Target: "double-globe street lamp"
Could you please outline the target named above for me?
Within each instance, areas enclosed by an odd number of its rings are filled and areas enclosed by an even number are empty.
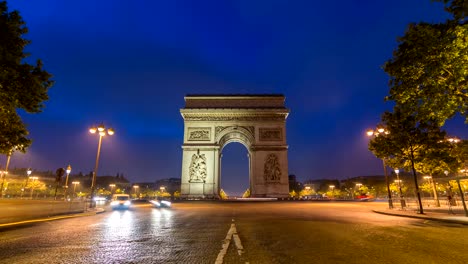
[[[91,192],[90,199],[91,197],[90,207],[94,207],[94,194],[96,186],[96,180],[98,168],[100,153],[102,141],[102,138],[106,135],[113,135],[115,131],[111,128],[106,129],[104,125],[102,124],[97,127],[93,127],[89,129],[90,134],[94,134],[98,133],[99,137],[99,139],[97,153],[96,159],[95,166],[93,173],[92,181],[91,186]]]
[[[406,207],[406,203],[404,199],[401,186],[401,182],[402,182],[399,177],[399,171],[400,173],[399,169],[395,169],[394,171],[397,176],[397,180],[396,181],[398,185],[400,200],[401,207],[402,209]]]
[[[385,158],[383,158],[382,161],[383,162],[384,174],[386,182],[387,191],[388,199],[389,209],[393,209],[393,203],[391,193],[388,176],[387,172],[387,168]],[[382,129],[381,127],[374,130],[370,129],[366,131],[367,136],[370,137],[374,136],[375,137],[379,136],[381,134],[389,134],[389,132],[383,128]]]

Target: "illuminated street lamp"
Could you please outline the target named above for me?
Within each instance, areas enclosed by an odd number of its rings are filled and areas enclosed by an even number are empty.
[[[332,196],[334,199],[334,190],[335,186],[333,185],[329,185],[329,188],[331,188]]]
[[[68,187],[68,182],[69,176],[71,172],[71,168],[72,169],[70,165],[68,165],[66,169],[66,177],[65,186],[64,197],[65,201],[67,199]]]
[[[111,190],[111,194],[113,194],[113,188],[117,185],[113,184],[109,184],[110,189],[111,188],[110,192]]]
[[[165,186],[160,186],[159,190],[160,188],[161,197],[164,197],[163,193],[164,195],[166,188]]]
[[[468,176],[468,169],[460,169],[459,171],[463,174],[465,174],[465,176]]]
[[[399,171],[400,173],[399,169],[395,169],[394,171],[397,176],[397,180],[394,181],[397,182],[399,191],[400,200],[401,208],[404,209],[402,208],[406,207],[406,203],[404,199],[401,186],[401,182],[402,182],[399,177]]]
[[[34,184],[37,179],[38,181],[38,177],[32,176],[34,177],[30,177],[32,181],[33,185],[32,183],[30,194],[30,198],[32,199],[33,198]]]
[[[32,169],[30,168],[28,168],[26,172],[27,174],[27,176],[26,181],[24,186],[21,190],[21,199],[23,196],[24,192],[27,187],[30,176],[32,172]]]
[[[94,207],[93,203],[94,199],[95,188],[96,184],[96,180],[98,168],[100,153],[102,141],[102,139],[106,134],[109,135],[113,135],[115,131],[111,128],[106,129],[104,125],[102,124],[97,127],[93,127],[89,129],[90,133],[94,134],[98,132],[99,137],[97,153],[96,159],[95,166],[93,173],[92,181],[91,186],[91,200],[90,207]]]
[[[76,196],[76,186],[80,184],[81,183],[77,181],[73,181],[72,184],[74,185],[73,192],[74,196]]]
[[[135,198],[137,198],[137,189],[140,187],[138,185],[134,185],[133,188],[134,188]]]
[[[383,158],[382,161],[383,162],[384,174],[386,182],[387,191],[388,199],[389,209],[393,209],[393,203],[391,194],[390,185],[387,172],[387,168],[385,158]],[[370,137],[374,136],[375,137],[379,136],[381,134],[389,134],[389,131],[381,127],[379,127],[374,130],[370,129],[366,131],[367,136]]]

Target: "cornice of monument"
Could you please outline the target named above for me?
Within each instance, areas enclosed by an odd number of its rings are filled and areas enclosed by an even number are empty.
[[[281,121],[285,121],[289,113],[289,109],[261,109],[263,110],[255,109],[181,109],[180,111],[183,118],[187,121],[264,121],[268,120]]]
[[[185,101],[185,105],[184,109],[227,109],[231,108],[248,109],[285,109],[285,99],[284,95],[275,94],[267,95],[269,94],[262,95],[258,94],[252,95],[241,94],[237,95],[188,95],[184,97]]]

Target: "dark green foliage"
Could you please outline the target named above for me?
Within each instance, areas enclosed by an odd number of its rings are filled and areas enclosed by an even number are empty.
[[[395,106],[394,112],[385,112],[382,117],[383,125],[388,133],[380,134],[372,139],[369,144],[369,149],[378,157],[386,160],[387,164],[391,167],[396,168],[401,168],[405,167],[409,170],[411,161],[416,163],[421,161],[430,153],[436,151],[440,151],[438,147],[445,138],[445,132],[441,131],[436,122],[419,121],[415,115],[411,115]]]
[[[0,3],[0,110],[0,153],[10,155],[12,150],[17,150],[24,151],[32,142],[26,137],[28,134],[26,127],[17,113],[17,109],[22,109],[29,113],[40,113],[44,106],[43,102],[48,100],[47,90],[53,85],[50,74],[43,69],[42,63],[39,59],[35,65],[28,64],[24,60],[30,55],[24,52],[25,46],[31,42],[22,37],[28,31],[23,20],[17,11],[8,12],[7,3],[4,1]]]
[[[392,59],[385,64],[384,69],[390,76],[390,95],[386,100],[394,100],[397,104],[404,105],[414,110],[420,119],[436,120],[440,126],[448,119],[459,113],[464,116],[468,123],[468,25],[461,25],[448,23],[444,24],[434,24],[421,23],[410,25],[405,35],[399,39],[399,45]]]
[[[434,0],[432,1],[443,2],[445,5],[445,10],[453,15],[456,20],[463,20],[468,14],[468,1],[464,0]]]

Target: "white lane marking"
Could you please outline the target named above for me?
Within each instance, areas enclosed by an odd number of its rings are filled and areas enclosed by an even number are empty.
[[[231,224],[231,225],[230,229],[229,229],[225,239],[223,241],[222,248],[219,253],[215,262],[215,264],[221,264],[223,263],[223,259],[225,255],[230,244],[232,235],[235,229],[235,224]]]
[[[230,228],[222,244],[222,248],[219,253],[215,262],[215,264],[222,264],[223,262],[224,257],[226,254],[232,239],[233,239],[239,255],[240,256],[244,253],[244,249],[242,245],[241,241],[237,233],[237,231],[236,227],[234,223],[232,223]],[[232,222],[234,222],[234,219],[232,219]]]
[[[237,233],[236,232],[233,236],[236,247],[238,249],[238,253],[240,257],[244,251],[242,250],[244,250],[240,239]]]

